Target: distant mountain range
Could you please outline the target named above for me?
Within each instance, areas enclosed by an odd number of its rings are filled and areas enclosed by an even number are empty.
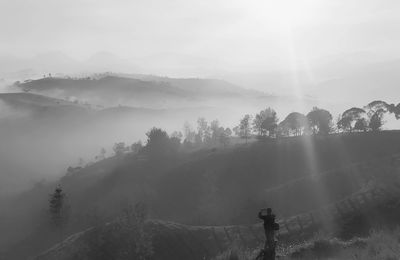
[[[244,89],[222,80],[210,79],[197,79],[193,78],[183,79],[141,75],[126,75],[122,76],[114,75],[106,75],[108,76],[97,78],[84,78],[76,79],[68,78],[48,77],[36,80],[27,81],[20,84],[15,84],[16,90],[37,93],[52,97],[70,100],[77,99],[84,102],[106,106],[128,105],[138,107],[164,108],[169,107],[186,107],[204,105],[204,102],[208,103],[217,104],[223,100],[228,99],[239,99],[250,100],[263,98],[266,99],[272,99],[277,98],[258,91]]]
[[[105,52],[100,52],[96,53],[85,60],[77,60],[61,52],[55,51],[53,52],[42,53],[29,58],[20,58],[12,56],[4,56],[0,57],[0,78],[19,80],[23,80],[33,78],[37,78],[50,73],[54,75],[87,74],[102,71],[141,71],[139,67],[133,64],[127,60],[119,57],[111,53]]]

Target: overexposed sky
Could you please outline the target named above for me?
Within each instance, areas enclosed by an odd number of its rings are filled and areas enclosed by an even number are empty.
[[[0,0],[0,55],[27,57],[50,51],[60,51],[76,59],[85,59],[97,52],[106,51],[131,60],[138,58],[153,57],[156,61],[158,56],[193,60],[201,66],[212,66],[216,69],[258,71],[271,68],[286,68],[293,69],[293,61],[297,64],[307,64],[332,56],[358,52],[365,52],[384,57],[399,56],[400,32],[400,1],[394,0],[253,0],[247,1],[227,0],[85,0]]]

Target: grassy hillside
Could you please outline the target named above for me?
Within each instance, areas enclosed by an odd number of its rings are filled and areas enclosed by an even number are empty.
[[[330,136],[325,138],[315,137],[303,137],[285,138],[219,149],[210,148],[187,153],[182,151],[164,158],[153,159],[149,156],[128,154],[122,157],[113,157],[67,175],[59,181],[68,196],[72,211],[70,232],[75,232],[88,227],[87,216],[94,211],[105,220],[111,220],[120,213],[122,207],[132,203],[143,202],[147,204],[151,218],[175,221],[183,224],[202,225],[252,224],[257,222],[256,213],[259,209],[271,205],[280,218],[286,217],[316,209],[347,197],[354,193],[366,188],[385,168],[383,163],[366,171],[361,167],[356,168],[346,167],[353,163],[365,162],[400,153],[400,131],[386,131],[388,132]],[[40,212],[47,207],[47,195],[54,189],[54,185],[44,185],[22,195],[9,208],[10,217],[6,225],[10,228],[14,225],[11,212],[20,211],[20,216],[29,215],[29,223],[37,221],[39,227],[46,224]],[[310,161],[310,148],[315,157]],[[21,217],[18,225],[28,220]],[[40,228],[35,234],[31,239],[39,235]]]
[[[396,243],[397,232],[379,231],[368,233],[372,229],[392,228],[397,225],[400,214],[399,202],[400,188],[400,180],[396,172],[400,163],[400,155],[389,159],[374,160],[372,164],[368,163],[359,165],[371,170],[376,167],[384,167],[388,171],[375,175],[378,186],[352,195],[332,205],[326,205],[318,210],[295,216],[288,219],[279,218],[280,225],[278,255],[284,259],[379,259],[399,256]],[[148,221],[146,225],[152,236],[152,259],[243,259],[254,259],[262,247],[264,236],[261,224],[228,226],[189,226],[162,221]],[[37,259],[72,259],[77,257],[93,259],[94,253],[97,259],[107,259],[127,249],[114,241],[124,237],[124,231],[119,228],[118,221],[103,226],[92,228],[74,235],[40,255]],[[380,181],[387,180],[386,185],[378,185]],[[392,162],[390,167],[385,166],[387,161]]]
[[[0,136],[2,143],[0,150],[0,194],[15,193],[27,188],[27,186],[44,178],[58,178],[68,166],[76,164],[79,158],[89,161],[97,155],[102,146],[111,154],[113,144],[117,142],[124,142],[128,145],[145,137],[144,133],[153,126],[161,127],[171,132],[180,128],[186,119],[194,119],[200,116],[214,117],[222,117],[222,114],[232,114],[221,108],[218,115],[214,109],[205,106],[200,107],[169,109],[159,109],[125,106],[118,106],[103,108],[96,107],[66,100],[32,93],[1,93],[0,98],[0,123],[1,127]]]
[[[89,111],[88,107],[78,104],[64,100],[55,98],[47,97],[42,95],[27,93],[0,93],[0,104],[2,104],[9,107],[8,111],[1,111],[1,115],[4,117],[9,117],[11,120],[15,114],[11,110],[11,109],[17,112],[21,112],[37,114],[42,113],[42,114],[47,112],[47,116],[53,114],[57,114],[63,116],[70,115],[74,114],[79,115],[88,113]]]
[[[247,90],[221,80],[205,79],[178,79],[147,76],[142,76],[138,78],[128,77],[123,77],[115,75],[110,75],[97,79],[88,78],[84,79],[52,78],[46,78],[30,81],[15,85],[17,87],[26,91],[30,91],[60,98],[75,98],[95,104],[114,106],[119,104],[128,105],[153,107],[175,107],[190,106],[193,102],[198,105],[203,102],[217,99],[258,98],[271,98],[260,92]]]

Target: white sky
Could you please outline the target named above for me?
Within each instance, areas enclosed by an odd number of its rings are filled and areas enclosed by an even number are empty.
[[[315,0],[257,0],[251,1],[223,0],[202,1],[186,0],[82,0],[78,1],[42,0],[0,0],[0,9],[1,52],[5,54],[28,55],[51,50],[59,50],[76,57],[86,57],[97,51],[107,51],[132,57],[167,52],[189,54],[208,58],[221,57],[227,60],[236,56],[247,61],[256,61],[264,57],[276,56],[288,46],[288,30],[292,29],[292,36],[296,46],[306,55],[316,56],[363,49],[369,50],[388,45],[397,45],[399,38],[400,2],[396,0],[337,0],[333,1]]]
[[[394,0],[237,0],[78,0],[0,0],[0,56],[30,57],[50,51],[58,51],[79,60],[85,60],[96,52],[107,51],[134,62],[145,61],[155,67],[159,61],[163,67],[174,66],[183,71],[195,67],[206,68],[209,74],[221,72],[262,72],[273,69],[308,69],[325,60],[354,53],[365,53],[378,59],[387,59],[400,57],[400,1]]]

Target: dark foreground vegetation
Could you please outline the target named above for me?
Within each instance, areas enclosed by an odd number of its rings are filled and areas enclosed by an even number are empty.
[[[145,146],[134,152],[116,148],[116,155],[84,167],[71,167],[68,172],[59,182],[59,190],[55,192],[56,183],[40,184],[4,205],[9,209],[2,220],[4,233],[15,241],[4,254],[6,259],[20,259],[39,254],[70,235],[97,226],[95,240],[84,246],[104,248],[105,244],[111,248],[102,255],[85,259],[115,259],[107,255],[116,252],[136,252],[135,248],[128,249],[134,244],[127,243],[127,249],[120,243],[114,244],[110,241],[149,241],[139,239],[130,231],[146,225],[138,225],[140,219],[157,219],[176,222],[191,226],[240,225],[252,225],[258,222],[256,214],[260,208],[272,205],[280,220],[315,210],[346,198],[359,191],[370,188],[373,183],[388,182],[385,178],[379,178],[383,172],[393,172],[393,168],[386,168],[393,155],[400,153],[400,131],[369,132],[323,136],[299,136],[264,139],[246,144],[195,147],[185,148],[162,130],[154,128],[148,134],[149,139]],[[159,250],[159,244],[146,243],[143,250],[150,253]],[[384,160],[377,166],[368,167],[368,163],[380,158]],[[139,203],[147,209],[130,211],[131,206]],[[155,235],[152,231],[143,231],[143,237]],[[368,224],[364,230],[358,234],[366,236],[369,229]],[[342,237],[346,240],[359,233],[355,232]],[[348,167],[358,163],[365,166]],[[115,227],[108,231],[108,225]],[[113,247],[123,246],[124,250]],[[18,233],[17,225],[22,232]],[[189,226],[186,231],[191,232]]]
[[[273,207],[284,228],[282,246],[307,240],[322,229],[332,236],[347,240],[359,235],[366,237],[374,222],[395,226],[399,208],[392,197],[373,197],[353,206],[354,194],[374,194],[389,187],[391,183],[397,183],[397,156],[400,152],[400,131],[381,131],[385,115],[393,115],[397,120],[400,116],[400,106],[374,100],[363,108],[349,108],[335,121],[329,111],[315,107],[306,115],[294,111],[279,122],[276,111],[269,107],[253,116],[245,115],[236,127],[231,129],[220,125],[218,120],[207,122],[205,118],[198,118],[196,130],[188,123],[184,124],[183,133],[176,131],[170,134],[160,128],[153,127],[146,134],[147,142],[138,141],[130,145],[120,142],[114,144],[111,158],[103,147],[93,162],[68,167],[66,174],[56,183],[40,182],[24,193],[1,202],[1,208],[7,208],[0,226],[7,239],[3,242],[4,259],[23,259],[37,255],[57,243],[62,242],[38,259],[163,259],[208,258],[217,257],[235,243],[246,249],[258,248],[264,236],[256,233],[260,226],[240,232],[240,227],[249,227],[258,222],[256,214],[260,208]],[[383,211],[357,230],[356,226],[376,210]],[[339,202],[350,198],[352,212],[346,213]],[[377,201],[385,207],[392,206],[392,210],[377,208]],[[353,214],[361,205],[364,211],[361,215]],[[191,240],[196,245],[179,245]],[[170,247],[180,254],[168,252]],[[321,213],[327,208],[326,217]]]

